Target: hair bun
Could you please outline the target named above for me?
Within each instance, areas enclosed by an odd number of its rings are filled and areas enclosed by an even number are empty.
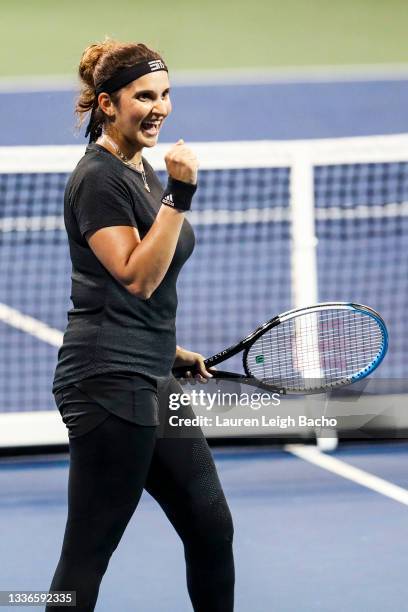
[[[89,87],[94,87],[94,74],[95,68],[102,56],[113,49],[118,43],[107,36],[103,42],[91,44],[84,51],[80,60],[78,71],[80,77]]]

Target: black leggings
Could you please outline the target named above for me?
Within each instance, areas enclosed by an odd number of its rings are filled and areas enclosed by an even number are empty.
[[[68,492],[68,515],[61,556],[49,590],[56,591],[76,591],[77,603],[76,608],[48,605],[45,611],[75,610],[79,612],[90,612],[94,610],[101,581],[112,554],[118,545],[126,527],[136,508],[144,488],[158,501],[183,542],[185,554],[188,590],[195,612],[231,612],[233,608],[234,566],[232,550],[233,528],[231,517],[208,445],[203,436],[191,438],[158,438],[156,426],[139,426],[112,414],[92,431],[70,441],[70,462]]]

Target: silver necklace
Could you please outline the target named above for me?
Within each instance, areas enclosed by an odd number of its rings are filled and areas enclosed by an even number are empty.
[[[116,153],[121,160],[126,165],[131,167],[137,171],[142,177],[145,189],[150,193],[150,188],[148,184],[142,160],[140,161],[138,165],[134,163],[125,156],[118,146],[108,135],[104,133],[103,136],[115,150]]]

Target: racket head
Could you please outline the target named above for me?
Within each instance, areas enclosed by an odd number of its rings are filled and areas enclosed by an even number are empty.
[[[384,358],[388,347],[388,334],[385,323],[379,314],[371,308],[360,304],[341,302],[330,302],[293,310],[283,313],[279,317],[260,327],[252,334],[243,354],[243,365],[246,375],[259,380],[263,383],[279,388],[286,394],[297,393],[301,394],[320,393],[361,380],[373,372],[380,364]]]

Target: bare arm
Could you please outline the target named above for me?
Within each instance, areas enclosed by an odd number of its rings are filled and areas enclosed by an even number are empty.
[[[117,226],[103,228],[86,236],[90,247],[101,262],[116,279],[131,293],[143,299],[148,299],[164,278],[173,258],[184,219],[184,213],[168,206],[162,205],[153,224],[142,241],[136,228],[128,226]],[[198,163],[193,153],[184,145],[183,141],[179,141],[169,152],[165,158],[168,171],[171,176],[178,180],[195,184],[197,177]]]
[[[129,226],[118,226],[102,228],[87,237],[90,247],[104,266],[131,293],[147,300],[163,279],[171,263],[175,250],[184,218],[184,214],[167,206],[162,205],[152,226],[142,241],[137,229]]]

